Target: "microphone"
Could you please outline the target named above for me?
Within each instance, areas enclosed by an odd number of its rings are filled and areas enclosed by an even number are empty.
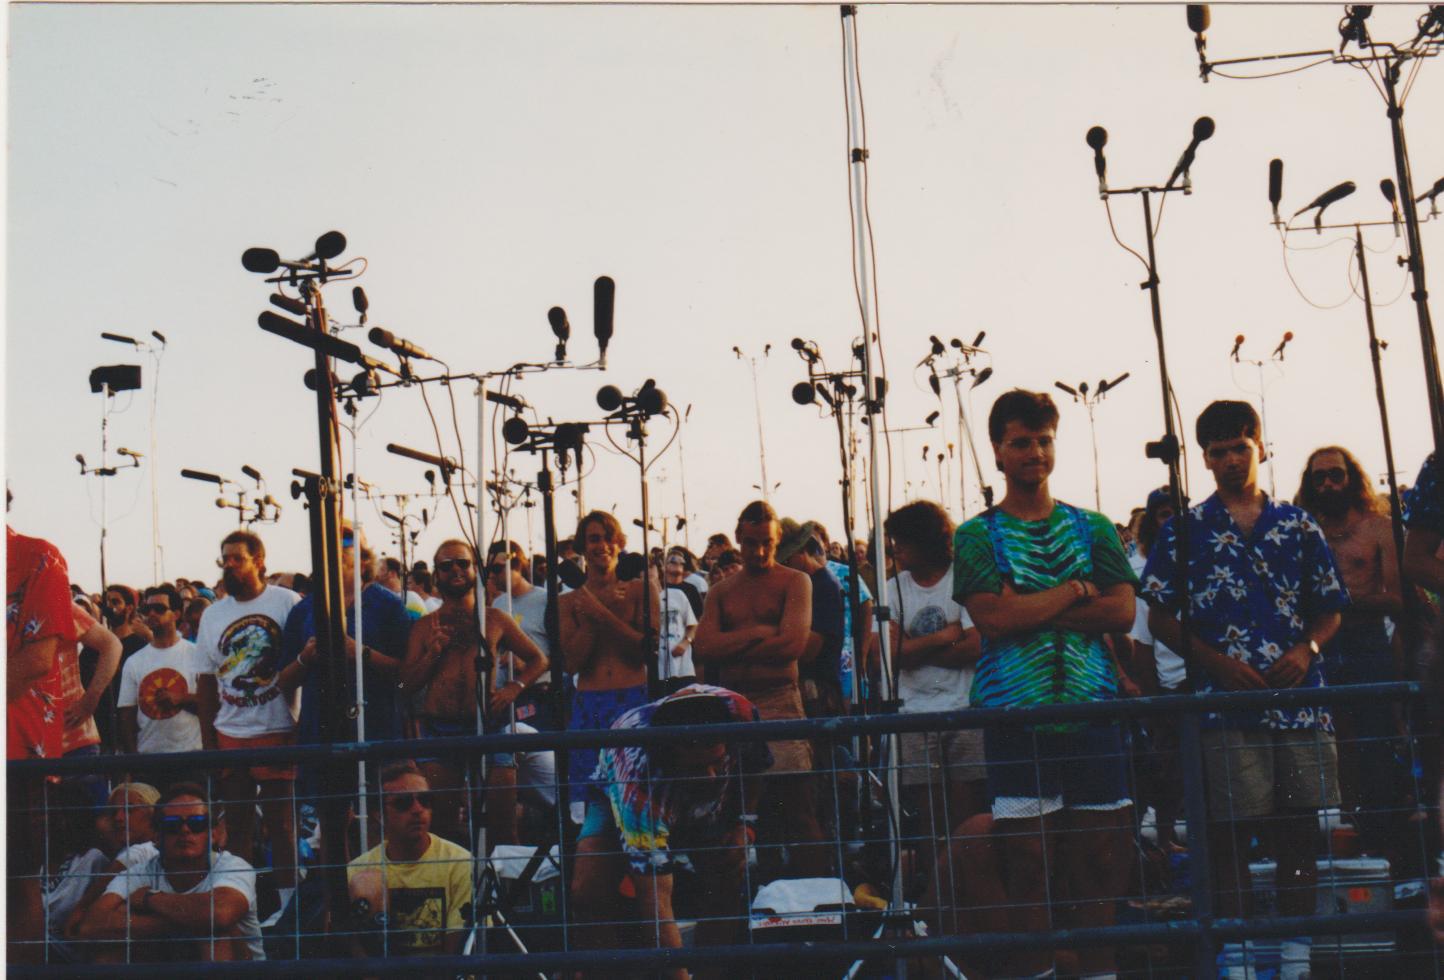
[[[1097,390],[1100,395],[1107,391],[1114,389],[1130,376],[1132,372],[1125,372],[1111,381],[1101,381]]]
[[[1246,339],[1243,334],[1236,335],[1234,344],[1229,356],[1233,361],[1238,362],[1240,349],[1242,344]]]
[[[930,356],[938,356],[944,354],[946,349],[942,342],[934,335],[930,335],[929,339],[931,343],[931,352]]]
[[[803,381],[794,385],[791,391],[791,396],[794,402],[799,405],[804,406],[814,403],[816,395],[816,390],[813,383],[809,381]]]
[[[597,340],[599,349],[598,363],[601,368],[605,368],[607,347],[613,334],[613,323],[615,288],[615,281],[607,276],[600,276],[594,282],[594,334]]]
[[[970,346],[975,348],[980,346],[986,335],[986,331],[980,331]]]
[[[299,299],[277,292],[270,295],[270,303],[297,316],[306,316],[308,312],[306,304]]]
[[[520,445],[528,439],[530,428],[525,420],[517,415],[504,420],[502,427],[502,434],[505,441],[511,445]],[[427,471],[428,476],[432,476],[431,471]]]
[[[486,393],[486,400],[506,407],[519,412],[528,407],[527,403],[519,397],[499,393],[488,390]]]
[[[246,249],[241,258],[244,269],[251,272],[261,274],[268,274],[276,271],[280,264],[279,254],[273,249],[257,247]]]
[[[369,302],[366,294],[363,288],[359,285],[352,288],[352,295],[353,307],[361,316],[362,321],[364,324],[369,308]]]
[[[449,458],[423,452],[393,443],[389,443],[386,448],[388,452],[434,466],[442,471],[443,482],[449,483],[450,474],[458,468],[456,462]]]
[[[1169,189],[1180,176],[1186,175],[1193,162],[1197,148],[1200,144],[1213,136],[1215,131],[1215,124],[1212,118],[1207,116],[1201,116],[1194,122],[1192,133],[1192,137],[1164,188]]]
[[[1429,198],[1432,205],[1437,196],[1444,192],[1444,177],[1440,177],[1433,185],[1430,190],[1421,195],[1415,199],[1415,203],[1420,203]]]
[[[993,374],[993,368],[990,366],[979,372],[970,388],[975,388],[983,384],[990,379]]]
[[[817,363],[819,358],[812,348],[810,343],[800,338],[795,337],[791,341],[791,347],[807,360],[810,363]]]
[[[1293,338],[1293,333],[1286,331],[1279,345],[1276,347],[1271,356],[1282,361],[1284,358],[1284,351],[1286,346]]]
[[[86,466],[86,462],[83,454],[77,453],[74,458],[84,470]]]
[[[1386,178],[1381,180],[1379,185],[1381,193],[1390,204],[1395,236],[1399,235],[1401,218],[1396,189],[1394,183],[1391,179]]]
[[[1186,8],[1186,16],[1189,29],[1196,35],[1201,35],[1209,28],[1211,21],[1209,5],[1205,4],[1188,4]]]
[[[143,458],[143,454],[122,447],[117,449],[117,453],[120,455],[125,456],[137,461]]]
[[[559,306],[553,306],[547,314],[551,330],[558,340],[554,360],[560,362],[566,359],[566,346],[570,336],[570,325],[565,310]]]
[[[242,473],[259,483],[261,481],[261,476],[258,470],[248,465],[242,465],[241,468]]]
[[[1352,181],[1346,181],[1339,184],[1320,195],[1310,203],[1296,212],[1293,217],[1296,217],[1311,209],[1318,208],[1321,212],[1330,205],[1354,193],[1357,185]]]
[[[1088,130],[1085,138],[1087,143],[1094,150],[1094,164],[1099,183],[1099,190],[1100,196],[1106,196],[1107,192],[1106,173],[1106,161],[1104,157],[1103,150],[1108,138],[1106,129],[1101,126],[1094,126]]]
[[[156,330],[152,330],[150,334],[164,346],[167,342],[166,337],[160,332]]]
[[[416,344],[398,337],[381,327],[376,327],[369,330],[368,337],[373,344],[388,349],[399,356],[433,361],[438,360]]]
[[[1269,200],[1271,204],[1275,223],[1280,222],[1279,207],[1282,189],[1283,163],[1281,159],[1277,158],[1270,161],[1268,190]]]
[[[212,482],[219,486],[223,486],[227,481],[221,476],[206,472],[183,468],[179,473],[182,477],[205,482]]]
[[[324,333],[310,330],[304,326],[266,310],[259,315],[258,324],[262,329],[314,350],[319,350],[326,355],[350,363],[360,364],[364,356],[356,345]]]
[[[940,416],[940,411],[935,410],[925,418],[925,424],[930,427],[934,425],[937,420]]]
[[[132,337],[108,332],[103,332],[99,335],[104,339],[111,341],[130,345],[138,347],[139,343]]]

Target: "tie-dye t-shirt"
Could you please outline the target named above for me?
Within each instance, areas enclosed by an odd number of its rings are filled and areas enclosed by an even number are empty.
[[[1071,579],[1088,580],[1102,592],[1120,583],[1138,586],[1112,523],[1102,515],[1059,502],[1044,520],[1023,521],[995,507],[959,526],[954,541],[954,597],[961,603],[976,593],[1001,593],[1005,581],[1020,595],[1045,591]],[[1102,635],[1058,628],[1044,628],[1032,632],[982,639],[982,651],[970,695],[970,704],[979,707],[1056,704],[1104,700],[1117,696],[1117,677]]]
[[[684,833],[694,840],[708,840],[723,833],[742,814],[741,774],[761,772],[771,765],[771,755],[765,742],[749,742],[729,745],[714,778],[699,779],[676,778],[651,760],[656,747],[632,746],[602,748],[593,778],[605,795],[631,868],[639,874],[651,869],[662,871],[670,867],[669,843],[674,833]],[[695,684],[626,712],[610,726],[614,729],[648,729],[658,709],[669,703],[704,696],[723,699],[734,722],[755,722],[761,719],[756,708],[747,698],[724,688]]]

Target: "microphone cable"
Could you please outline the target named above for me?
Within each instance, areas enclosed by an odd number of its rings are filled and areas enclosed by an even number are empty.
[[[1234,80],[1245,80],[1264,79],[1282,76],[1310,69],[1333,61],[1333,56],[1328,56],[1301,66],[1266,73],[1250,75],[1231,74],[1215,68],[1210,68],[1210,74]]]

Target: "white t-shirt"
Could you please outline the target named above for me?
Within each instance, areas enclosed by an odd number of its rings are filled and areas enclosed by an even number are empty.
[[[227,851],[213,851],[211,855],[212,866],[205,878],[182,894],[208,893],[218,888],[234,889],[245,897],[248,907],[239,924],[239,932],[248,938],[252,960],[265,960],[259,923],[256,912],[255,873],[250,864]],[[157,855],[149,860],[131,867],[117,874],[106,889],[105,894],[113,894],[125,899],[142,887],[148,886],[153,892],[177,894],[167,878],[161,863],[161,857]]]
[[[94,847],[82,854],[73,855],[62,862],[55,875],[42,876],[42,893],[50,943],[59,943],[71,952],[63,931],[66,921],[96,877],[104,873],[110,862],[103,852]]]
[[[163,709],[155,703],[154,693],[162,688],[178,699],[195,692],[197,674],[194,643],[180,637],[172,646],[164,648],[148,645],[129,657],[123,665],[116,706],[137,708],[138,733],[137,750],[142,753],[177,752],[202,749],[200,721],[195,712],[177,708]]]
[[[957,622],[969,629],[974,625],[966,610],[953,599],[953,571],[950,567],[937,582],[925,588],[917,584],[910,572],[905,571],[888,580],[889,603],[897,620],[902,623],[904,637],[927,636]],[[901,712],[912,713],[954,710],[968,706],[970,689],[975,671],[974,667],[954,668],[925,664],[898,672],[898,695],[902,700]]]
[[[555,754],[553,750],[515,751],[511,753],[517,769],[516,784],[519,792],[529,791],[536,794],[549,806],[555,806],[557,797],[556,787]],[[502,731],[522,734],[536,734],[538,730],[524,722],[517,722],[514,727],[508,724]]]
[[[1174,691],[1186,682],[1186,667],[1182,658],[1154,638],[1148,626],[1149,607],[1141,597],[1136,599],[1135,622],[1128,636],[1137,643],[1153,646],[1159,684],[1164,688]],[[1130,566],[1136,575],[1141,575],[1147,563],[1147,558],[1139,553],[1129,557]]]
[[[247,738],[275,732],[293,731],[299,710],[299,689],[292,698],[284,698],[278,683],[278,662],[282,649],[282,629],[292,608],[301,600],[296,592],[270,584],[253,600],[242,602],[229,595],[204,610],[196,637],[197,672],[216,674],[221,701],[215,724],[217,731],[234,738]]]
[[[155,859],[159,853],[158,845],[152,841],[142,841],[124,848],[114,859],[125,868],[132,868]]]
[[[686,593],[679,588],[669,586],[659,601],[659,677],[664,678],[695,676],[696,672],[693,661],[691,645],[680,657],[671,657],[671,650],[684,639],[686,629],[697,624],[698,620]]]
[[[691,572],[684,577],[684,581],[693,585],[701,596],[705,597],[709,589],[710,585],[705,575],[700,572]]]

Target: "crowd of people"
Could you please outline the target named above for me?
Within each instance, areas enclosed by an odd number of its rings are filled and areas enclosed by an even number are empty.
[[[1309,456],[1292,504],[1259,489],[1259,464],[1266,457],[1258,414],[1246,402],[1214,401],[1196,419],[1196,440],[1215,490],[1180,514],[1167,487],[1151,492],[1125,524],[1055,499],[1049,489],[1059,414],[1048,395],[1017,389],[999,396],[987,426],[997,466],[1007,482],[998,504],[957,526],[940,503],[913,499],[884,516],[885,553],[832,539],[820,521],[780,518],[765,501],[743,507],[699,557],[683,546],[626,553],[627,537],[615,515],[594,510],[559,544],[555,627],[549,631],[545,564],[515,542],[444,541],[427,564],[376,558],[363,534],[346,522],[341,531],[348,731],[334,732],[309,578],[269,572],[263,540],[247,530],[227,534],[220,546],[221,580],[108,586],[100,596],[70,583],[63,557],[49,543],[8,530],[7,697],[10,759],[127,753],[125,778],[10,776],[9,880],[12,961],[259,958],[265,933],[304,916],[301,882],[320,852],[312,813],[334,786],[314,765],[255,762],[248,752],[324,741],[386,741],[566,729],[633,729],[896,711],[1027,708],[1139,696],[1328,686],[1414,676],[1433,596],[1444,592],[1444,503],[1432,455],[1409,493],[1403,555],[1398,553],[1388,505],[1347,448],[1323,446]],[[688,739],[590,750],[493,752],[484,759],[429,754],[382,766],[370,776],[366,832],[355,821],[345,845],[350,908],[329,912],[357,957],[459,953],[477,911],[478,847],[560,843],[573,949],[628,942],[680,946],[675,901],[686,897],[699,944],[742,941],[750,892],[772,879],[839,879],[851,893],[892,886],[869,849],[869,811],[885,812],[873,774],[896,765],[903,817],[904,894],[935,931],[1039,931],[1113,924],[1119,899],[1138,892],[1142,846],[1166,865],[1188,849],[1177,828],[1184,801],[1179,715],[930,728],[888,740],[819,738],[737,743],[689,733]],[[1249,863],[1264,855],[1277,862],[1278,913],[1314,913],[1321,811],[1341,806],[1360,852],[1410,862],[1395,745],[1400,717],[1388,703],[1208,712],[1202,720],[1209,851],[1221,915],[1252,914]],[[1089,947],[1066,959],[1047,947],[977,961],[983,975],[1113,977],[1117,951]],[[219,772],[147,758],[195,749],[233,750]],[[1220,957],[1221,976],[1255,976],[1252,946],[1228,944]],[[1282,945],[1280,975],[1307,976],[1307,937]],[[694,895],[674,893],[674,877],[696,873]],[[630,941],[622,921],[652,924]]]

